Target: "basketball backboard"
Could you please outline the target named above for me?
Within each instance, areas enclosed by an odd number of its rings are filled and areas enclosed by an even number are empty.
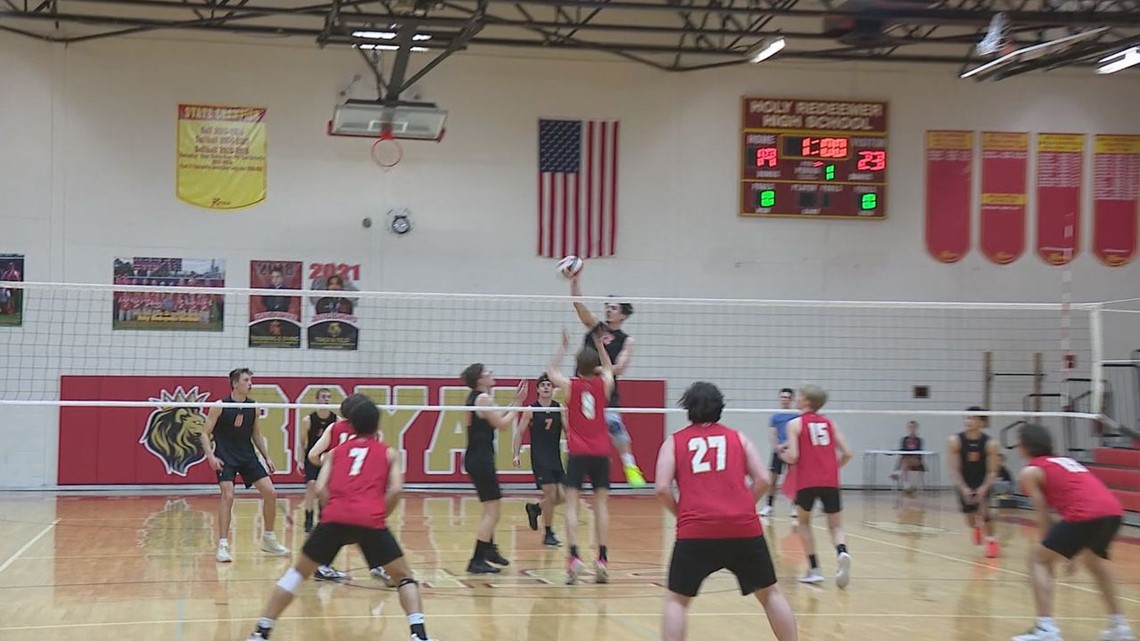
[[[387,130],[395,139],[428,140],[440,141],[444,134],[447,112],[430,103],[407,103],[388,105],[373,101],[350,100],[336,106],[328,131],[329,135],[379,138]]]

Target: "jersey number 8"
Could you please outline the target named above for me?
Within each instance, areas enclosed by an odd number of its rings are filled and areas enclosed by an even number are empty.
[[[694,452],[691,460],[692,472],[696,474],[714,470],[711,463],[705,459],[709,449],[715,449],[715,471],[723,471],[726,466],[726,438],[722,435],[706,437],[696,437],[689,440],[688,445],[689,452]]]

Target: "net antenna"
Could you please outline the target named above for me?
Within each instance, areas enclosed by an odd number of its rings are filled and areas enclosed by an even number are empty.
[[[403,148],[400,141],[408,140],[441,142],[445,133],[445,126],[448,113],[433,103],[419,102],[389,102],[349,99],[334,108],[333,118],[328,122],[328,135],[333,136],[370,138],[375,139],[370,154],[374,162],[386,171],[398,164],[403,159]]]

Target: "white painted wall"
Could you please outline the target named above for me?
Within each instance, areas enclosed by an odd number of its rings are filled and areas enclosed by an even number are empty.
[[[445,143],[405,144],[405,161],[388,175],[370,164],[367,141],[330,138],[323,133],[338,89],[363,68],[356,53],[258,42],[230,45],[151,40],[110,40],[58,49],[0,34],[0,194],[0,251],[27,253],[28,280],[109,284],[115,255],[166,255],[226,259],[229,286],[247,286],[248,259],[330,260],[364,263],[362,286],[369,290],[562,294],[548,261],[534,258],[536,121],[539,116],[617,117],[622,119],[619,258],[588,264],[587,293],[635,296],[894,300],[1059,301],[1062,272],[1039,261],[1031,250],[1012,266],[991,266],[976,250],[956,266],[935,263],[922,243],[922,132],[928,128],[1138,133],[1133,107],[1140,98],[1140,82],[1079,72],[1029,76],[986,85],[959,81],[952,69],[810,65],[751,66],[689,75],[669,75],[619,62],[524,59],[462,53],[423,80],[424,96],[452,110]],[[628,328],[641,342],[633,376],[669,378],[671,400],[694,377],[711,377],[726,388],[734,406],[767,406],[778,387],[811,377],[831,387],[837,408],[956,409],[981,398],[981,350],[997,349],[1002,362],[1022,370],[1035,350],[1045,352],[1050,370],[1057,370],[1060,320],[1054,312],[984,317],[979,313],[883,312],[776,315],[668,305],[641,308]],[[244,312],[235,298],[224,335],[110,333],[106,297],[77,291],[31,301],[27,326],[5,332],[3,397],[55,397],[59,373],[217,373],[240,361],[267,373],[453,374],[470,360],[486,359],[503,375],[535,374],[553,346],[559,326],[575,322],[565,305],[387,304],[367,308],[383,332],[366,326],[361,351],[351,357],[244,350]],[[736,217],[739,97],[745,95],[888,99],[891,103],[890,217],[886,222],[759,220]],[[260,105],[269,108],[269,200],[241,213],[214,214],[191,208],[173,197],[175,121],[178,102]],[[40,408],[0,409],[0,438],[21,448],[3,452],[1,486],[45,486],[55,479],[55,411]],[[1133,296],[1139,267],[1105,268],[1085,252],[1071,266],[1076,300],[1102,300]],[[844,418],[856,449],[895,443],[906,417]],[[364,215],[379,220],[392,205],[413,209],[415,232],[403,238],[359,226]],[[1124,320],[1104,336],[1109,356],[1138,347],[1134,323]],[[1027,386],[1001,383],[994,409],[1015,409]],[[957,427],[955,419],[923,419],[925,435],[940,442]],[[1084,368],[1089,364],[1087,318],[1077,317],[1073,337]],[[909,401],[911,384],[933,385],[932,401]],[[858,462],[844,474],[848,482],[859,481]]]

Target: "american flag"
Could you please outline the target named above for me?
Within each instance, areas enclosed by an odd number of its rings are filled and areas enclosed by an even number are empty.
[[[554,258],[575,255],[585,258],[611,256],[615,254],[617,221],[617,173],[619,125],[618,121],[539,119],[538,179],[538,256]]]

